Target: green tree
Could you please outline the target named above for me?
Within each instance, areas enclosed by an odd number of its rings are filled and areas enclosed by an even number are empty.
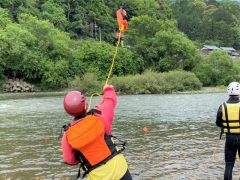
[[[82,75],[88,73],[93,73],[98,76],[100,80],[104,80],[107,76],[112,62],[113,56],[115,49],[112,45],[105,43],[101,43],[94,41],[81,41],[77,43],[79,47],[76,50],[74,54],[74,60],[72,66],[77,75]],[[130,51],[121,47],[116,57],[112,75],[118,75],[135,74],[141,72],[143,67],[143,60],[139,57]]]
[[[240,49],[240,27],[235,27],[233,31],[235,32],[234,35],[234,37],[235,41],[233,45],[236,49]]]
[[[38,1],[36,0],[25,0],[25,2],[24,6],[19,7],[18,15],[17,16],[22,13],[27,14],[31,14],[29,15],[40,17],[41,11],[39,7],[38,9]]]
[[[34,60],[39,59],[40,62],[37,62],[35,67],[38,67],[38,69],[35,69],[38,74],[38,79],[44,84],[48,87],[56,87],[54,88],[60,87],[67,86],[68,78],[72,77],[74,73],[69,66],[69,64],[73,58],[73,53],[72,55],[73,50],[72,41],[67,33],[60,31],[53,26],[49,21],[39,20],[35,17],[26,14],[22,14],[19,19],[21,26],[29,31],[36,39],[34,48],[32,49],[32,53],[27,54],[29,58],[30,62]]]
[[[118,10],[121,6],[127,11],[130,18],[133,17],[145,15],[151,16],[155,18],[160,19],[168,17],[170,17],[172,14],[171,10],[168,5],[164,0],[157,0],[159,1],[153,0],[130,0],[132,1],[126,0],[106,0],[106,4],[113,10],[113,15],[117,9]]]
[[[235,80],[236,81],[240,80],[239,79],[239,70],[234,64],[232,60],[226,52],[222,51],[214,51],[209,55],[210,56],[203,59],[202,60],[193,70],[196,75],[200,80],[203,84],[205,86],[226,85],[230,82]]]
[[[64,9],[67,18],[70,24],[69,25],[68,31],[70,32],[71,36],[77,38],[77,39],[84,38],[89,38],[99,39],[100,30],[101,30],[102,40],[110,42],[113,41],[114,33],[114,28],[116,25],[115,19],[114,19],[108,6],[106,6],[104,0],[87,2],[83,0],[78,1],[70,0],[56,0],[55,2],[61,5]]]
[[[55,89],[61,87],[59,88],[67,87],[69,79],[70,79],[71,75],[70,73],[69,75],[70,69],[69,62],[63,59],[63,60],[54,61],[46,60],[41,62],[44,69],[42,78],[42,82],[44,86],[50,88],[48,87]]]
[[[149,52],[149,59],[152,59],[154,62],[154,66],[157,70],[162,72],[177,69],[182,69],[190,71],[195,66],[196,62],[198,59],[197,55],[196,48],[192,41],[191,41],[183,35],[183,34],[176,31],[170,32],[172,31],[159,31],[155,36],[152,41],[151,45],[148,52]]]
[[[64,11],[61,7],[53,2],[53,0],[51,0],[46,2],[41,6],[42,14],[41,12],[41,16],[42,18],[48,20],[53,23],[56,27],[64,31],[68,24],[68,22],[65,16]]]
[[[37,45],[42,52],[43,53],[47,53],[47,54],[52,60],[56,60],[65,58],[67,59],[71,59],[72,54],[71,53],[71,46],[72,42],[68,34],[55,28],[52,24],[47,21],[41,20],[39,20],[35,17],[26,14],[22,14],[20,17],[20,24],[34,35],[38,39],[37,41]]]
[[[5,9],[0,8],[0,28],[4,28],[8,25],[6,24],[10,24],[11,22],[11,20],[8,14],[8,11]]]
[[[9,1],[7,0],[3,0],[3,2],[0,2],[0,7],[8,9],[11,15],[12,19],[16,22],[18,22],[18,14],[22,7],[24,7],[26,3],[26,0],[13,0]]]
[[[4,9],[0,8],[0,79],[2,78],[4,74],[4,70],[6,66],[6,62],[5,58],[8,54],[8,43],[5,31],[4,30],[9,23],[11,23],[11,21],[8,14],[8,11]]]
[[[145,50],[151,43],[152,39],[158,31],[171,30],[176,30],[176,26],[174,21],[164,20],[165,21],[158,20],[155,18],[149,17],[151,16],[144,16],[134,17],[129,23],[130,27],[126,33],[126,43],[135,51],[139,54],[146,60],[149,58],[144,56],[146,55]]]
[[[195,1],[189,0],[181,1],[183,0],[176,0],[171,6],[173,10],[173,16],[177,19],[178,25],[179,30],[185,33],[190,39],[195,40],[199,39],[200,38],[199,29],[201,24],[200,23],[202,18],[202,14],[207,5],[203,1],[199,0]]]
[[[183,32],[192,40],[196,40],[202,42],[210,41],[214,42],[218,42],[219,46],[232,46],[238,48],[239,41],[237,39],[236,34],[238,35],[236,28],[239,26],[240,20],[239,22],[240,14],[240,3],[229,0],[220,1],[212,0],[211,1],[199,0],[194,1],[188,0],[185,1],[177,0],[170,6],[173,8],[173,12],[174,16],[177,20],[179,29]]]
[[[8,53],[7,48],[8,50],[8,43],[6,35],[7,34],[3,31],[5,30],[0,29],[0,80],[3,77],[5,68],[6,68],[6,61],[5,57],[6,57]]]
[[[5,63],[5,75],[12,77],[29,78],[35,78],[37,77],[35,68],[37,68],[37,62],[33,59],[28,59],[29,54],[32,54],[32,49],[34,46],[36,39],[31,33],[17,24],[8,24],[5,29],[5,30],[2,31],[2,35],[1,37],[4,44],[2,44],[2,48],[3,54],[2,58]]]
[[[126,34],[127,38],[127,44],[129,44],[132,50],[141,55],[144,60],[144,64],[145,68],[152,68],[158,71],[167,71],[172,70],[178,68],[182,68],[186,70],[191,70],[194,66],[195,59],[197,58],[196,53],[196,48],[190,40],[186,38],[183,34],[178,32],[176,26],[176,22],[169,20],[158,20],[154,18],[147,16],[140,16],[132,18],[130,25],[131,27]]]

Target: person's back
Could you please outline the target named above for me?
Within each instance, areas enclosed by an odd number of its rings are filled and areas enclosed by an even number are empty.
[[[232,173],[235,161],[237,151],[240,152],[240,104],[239,100],[240,88],[240,84],[237,82],[231,82],[228,87],[228,91],[229,99],[221,105],[220,106],[217,113],[216,125],[222,129],[222,133],[226,133],[225,152],[225,166],[224,179],[227,180],[231,180],[232,178]]]
[[[111,126],[113,121],[114,115],[114,110],[116,106],[117,102],[116,94],[112,86],[104,86],[104,93],[102,102],[90,113],[86,113],[87,106],[85,96],[83,97],[79,92],[75,92],[67,94],[64,99],[64,107],[67,113],[75,117],[75,118],[66,129],[62,139],[63,158],[65,163],[73,165],[81,163],[81,168],[84,170],[88,177],[88,179],[97,180],[97,179],[106,180],[120,179],[125,180],[132,180],[131,176],[128,170],[128,166],[126,161],[120,150],[116,148],[111,138]],[[75,96],[74,93],[76,93],[79,100],[74,100]],[[80,114],[80,109],[83,109]]]

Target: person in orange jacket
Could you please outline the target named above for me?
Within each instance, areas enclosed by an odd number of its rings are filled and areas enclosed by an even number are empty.
[[[112,139],[112,133],[111,128],[114,117],[114,110],[117,104],[117,95],[112,85],[105,85],[103,89],[104,93],[102,101],[94,109],[87,113],[87,105],[86,98],[80,91],[72,91],[66,94],[64,98],[64,110],[70,115],[74,117],[74,120],[69,125],[64,127],[65,131],[62,138],[62,143],[61,141],[64,162],[70,165],[75,165],[80,164],[78,178],[80,175],[80,169],[83,169],[84,173],[83,178],[86,174],[89,180],[133,180],[128,169],[128,165],[125,158],[121,152],[124,148],[124,143],[122,149],[120,150]]]

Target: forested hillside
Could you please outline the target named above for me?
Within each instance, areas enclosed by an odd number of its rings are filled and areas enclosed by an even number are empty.
[[[113,70],[113,75],[118,77],[130,75],[138,75],[150,70],[158,73],[179,70],[188,71],[194,73],[204,86],[226,85],[230,81],[235,80],[239,81],[239,63],[234,62],[225,52],[214,52],[205,58],[198,51],[202,44],[213,44],[221,46],[230,46],[240,50],[240,3],[235,1],[195,0],[168,0],[86,0],[1,0],[0,5],[0,76],[3,82],[8,78],[17,78],[45,89],[56,89],[68,87],[79,79],[80,81],[90,73],[99,81],[103,81],[107,75],[115,49],[115,34],[118,30],[118,26],[115,13],[121,6],[127,11],[129,28],[124,34],[124,46],[120,47],[116,59],[116,63]]]
[[[209,43],[217,45],[233,47],[240,50],[240,2],[236,1],[225,0],[221,1],[217,1],[211,0],[207,1],[195,0],[197,1],[186,0],[182,1],[178,0],[176,2],[171,4],[173,15],[173,17],[177,19],[179,30],[185,33],[192,40],[196,41],[200,43]]]

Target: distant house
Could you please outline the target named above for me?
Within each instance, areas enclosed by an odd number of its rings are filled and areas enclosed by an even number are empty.
[[[220,47],[220,49],[225,51],[231,56],[239,56],[239,55],[233,47]]]
[[[240,55],[237,52],[233,47],[220,47],[220,48],[216,46],[212,45],[204,45],[202,49],[201,50],[202,53],[208,55],[206,54],[210,54],[208,53],[215,50],[222,50],[226,52],[233,58],[239,58]]]
[[[201,52],[205,54],[209,54],[209,52],[216,50],[222,50],[216,46],[210,45],[204,45],[202,49],[201,48]]]

